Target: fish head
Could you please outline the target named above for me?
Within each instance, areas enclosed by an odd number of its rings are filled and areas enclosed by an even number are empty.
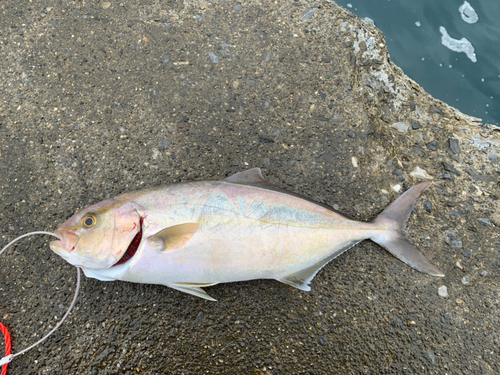
[[[60,239],[50,243],[50,248],[72,265],[79,267],[96,270],[109,268],[118,263],[131,257],[130,251],[136,251],[142,238],[142,224],[143,220],[139,212],[139,206],[131,202],[120,202],[113,199],[108,199],[87,208],[77,213],[56,229],[55,233]]]

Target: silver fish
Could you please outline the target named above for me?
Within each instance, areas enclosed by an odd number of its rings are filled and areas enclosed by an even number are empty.
[[[425,255],[409,242],[404,232],[407,220],[419,196],[431,183],[422,183],[411,188],[390,205],[372,222],[361,222],[352,220],[330,208],[286,191],[264,180],[259,167],[232,175],[224,180],[183,183],[125,194],[100,202],[77,213],[55,231],[61,240],[51,242],[50,248],[70,263],[83,269],[86,276],[106,281],[120,280],[139,283],[160,284],[210,300],[214,300],[202,288],[220,283],[259,279],[274,279],[305,291],[310,290],[309,283],[326,264],[362,240],[370,239],[416,270],[435,276],[445,276]]]

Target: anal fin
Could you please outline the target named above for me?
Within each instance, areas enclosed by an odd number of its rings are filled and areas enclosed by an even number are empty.
[[[163,285],[165,285],[172,288],[185,293],[189,294],[211,301],[218,301],[210,296],[201,288],[211,286],[219,283],[204,283],[206,284],[200,283],[167,283]]]
[[[311,291],[309,284],[318,272],[327,264],[332,260],[355,245],[361,241],[353,241],[345,244],[340,248],[334,251],[326,258],[316,263],[298,271],[276,278],[276,280],[294,287],[301,290],[307,291]]]

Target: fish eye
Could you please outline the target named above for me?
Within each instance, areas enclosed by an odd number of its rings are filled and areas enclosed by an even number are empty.
[[[81,223],[83,227],[88,229],[93,227],[97,224],[98,220],[96,215],[94,214],[86,214],[82,219]]]

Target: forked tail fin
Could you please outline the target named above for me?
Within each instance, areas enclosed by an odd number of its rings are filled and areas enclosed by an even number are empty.
[[[419,196],[431,185],[427,182],[415,186],[411,188],[388,206],[374,221],[377,226],[387,228],[387,231],[381,231],[369,238],[386,249],[396,257],[413,268],[421,272],[436,276],[443,277],[444,273],[430,261],[428,257],[414,246],[407,238],[405,232],[406,223],[414,207]]]

